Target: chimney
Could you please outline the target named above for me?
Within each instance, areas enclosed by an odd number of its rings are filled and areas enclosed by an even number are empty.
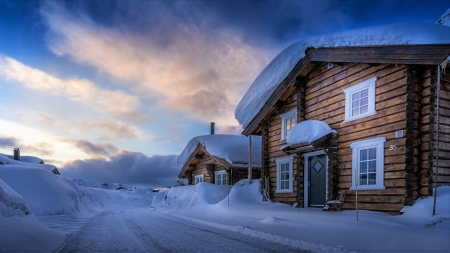
[[[16,160],[20,161],[20,149],[18,148],[14,148],[14,160]]]
[[[215,122],[211,122],[211,132],[210,130],[211,135],[214,135],[214,128]]]

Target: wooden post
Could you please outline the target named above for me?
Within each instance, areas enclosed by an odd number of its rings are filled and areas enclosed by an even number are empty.
[[[248,136],[249,143],[249,147],[248,154],[249,154],[248,161],[248,177],[249,183],[252,183],[252,142],[251,135]]]
[[[358,191],[357,184],[358,186],[357,176],[356,169],[355,171],[355,178],[356,194],[356,218],[357,222],[359,220],[358,217]]]

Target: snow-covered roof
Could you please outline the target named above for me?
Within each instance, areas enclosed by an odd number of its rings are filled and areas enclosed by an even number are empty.
[[[40,164],[42,162],[43,164],[43,160],[37,157],[31,156],[20,156],[20,161],[23,162],[29,163]],[[10,155],[7,155],[8,158],[13,159],[14,159],[14,156]]]
[[[17,165],[26,167],[30,167],[44,169],[52,172],[57,168],[54,166],[49,164],[45,164],[33,163],[35,162],[34,158],[29,160],[33,162],[18,161],[11,158],[7,155],[3,154],[0,154],[0,162],[7,165]],[[0,168],[1,170],[1,166]]]
[[[317,120],[306,120],[299,123],[289,130],[287,137],[287,145],[283,146],[282,149],[287,146],[289,146],[300,143],[310,143],[314,141],[331,133],[336,133],[336,131],[330,128],[326,122]]]
[[[244,130],[259,112],[277,87],[289,74],[300,60],[305,56],[305,50],[308,48],[356,46],[408,45],[435,44],[450,44],[450,27],[436,24],[422,23],[408,23],[406,24],[394,24],[364,28],[315,37],[299,41],[286,48],[269,63],[254,81],[238,105],[235,111],[235,118],[243,125]]]
[[[178,168],[182,169],[192,154],[197,148],[200,143],[210,155],[223,159],[233,166],[239,166],[248,165],[248,137],[241,135],[222,135],[218,134],[216,135],[211,135],[197,136],[190,140],[180,155],[177,160]],[[261,167],[261,136],[252,136],[252,166],[257,167]]]
[[[440,18],[436,23],[441,25],[450,26],[450,7]]]

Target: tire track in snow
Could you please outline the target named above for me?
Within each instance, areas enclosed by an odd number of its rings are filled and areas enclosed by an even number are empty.
[[[149,233],[146,231],[140,226],[131,218],[129,214],[125,214],[125,210],[121,210],[123,211],[119,211],[123,214],[123,218],[126,224],[134,233],[136,235],[148,246],[157,248],[160,252],[172,252],[172,251],[164,246],[155,238]],[[126,219],[125,216],[129,216]]]

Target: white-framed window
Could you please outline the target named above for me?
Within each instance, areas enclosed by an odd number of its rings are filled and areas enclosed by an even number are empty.
[[[218,185],[227,185],[228,183],[228,175],[225,169],[220,171],[215,171],[215,184]]]
[[[204,182],[204,174],[202,174],[194,176],[195,180],[195,184],[197,184],[201,182]]]
[[[276,193],[284,193],[293,192],[293,156],[287,156],[289,157],[285,157],[276,159],[277,167],[277,188]]]
[[[360,190],[369,190],[386,189],[384,185],[384,144],[386,141],[386,137],[380,137],[372,139],[354,142],[349,146],[352,148],[352,186],[350,190]]]
[[[296,125],[297,121],[297,110],[295,109],[283,114],[280,116],[282,121],[281,132],[281,140],[285,140],[288,133],[290,129]]]
[[[355,85],[348,88],[344,89],[345,97],[345,122],[354,120],[376,114],[375,105],[375,84],[377,79],[378,78],[374,77]]]

